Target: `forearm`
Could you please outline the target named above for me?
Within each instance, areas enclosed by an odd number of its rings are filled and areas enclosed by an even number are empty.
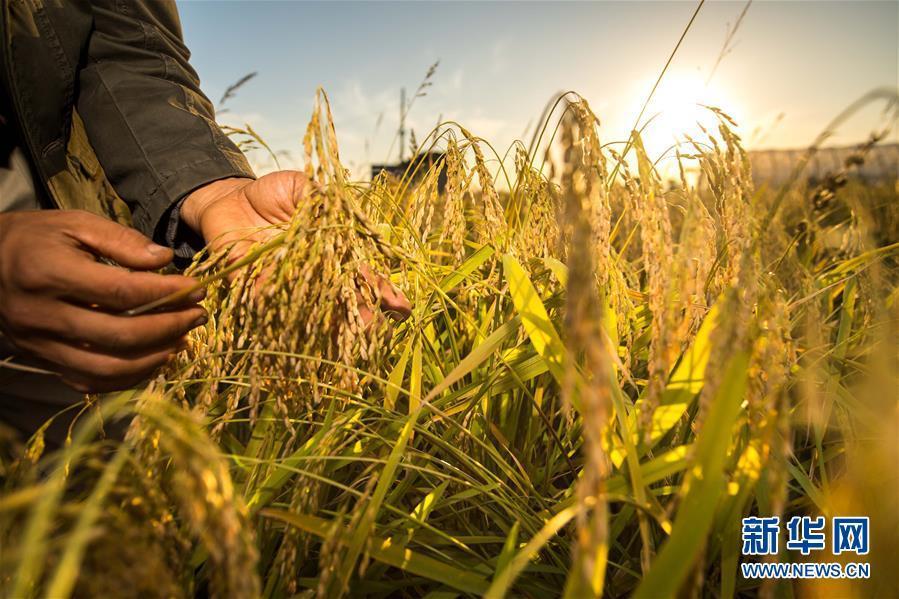
[[[181,206],[176,204],[196,190],[220,179],[254,176],[245,158],[215,123],[212,105],[199,88],[199,79],[189,63],[189,53],[183,43],[176,10],[171,2],[131,2],[125,11],[120,2],[111,0],[92,0],[95,28],[89,43],[87,64],[80,72],[78,106],[91,142],[109,180],[131,209],[135,227],[156,240],[173,245]]]

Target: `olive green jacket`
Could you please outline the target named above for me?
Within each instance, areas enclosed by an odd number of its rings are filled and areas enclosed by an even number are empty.
[[[203,184],[229,176],[254,176],[245,158],[215,123],[212,104],[199,88],[199,79],[189,62],[189,52],[184,44],[177,9],[172,0],[1,0],[0,31],[2,38],[0,71],[6,102],[6,120],[15,127],[40,186],[39,192],[57,207],[88,209],[128,223],[158,241],[172,243],[179,199]]]

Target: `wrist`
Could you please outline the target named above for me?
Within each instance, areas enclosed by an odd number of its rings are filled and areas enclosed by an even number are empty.
[[[202,234],[201,224],[204,213],[211,205],[228,196],[239,191],[254,180],[242,177],[231,177],[210,182],[198,188],[186,196],[180,208],[180,216],[184,223],[197,233]]]

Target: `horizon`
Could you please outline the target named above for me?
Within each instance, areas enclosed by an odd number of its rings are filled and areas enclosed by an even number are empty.
[[[501,151],[530,132],[546,101],[563,88],[581,92],[600,119],[603,141],[623,140],[696,7],[694,2],[501,3],[236,2],[180,2],[185,37],[206,93],[215,103],[227,87],[251,71],[259,73],[229,100],[218,121],[233,126],[251,125],[276,152],[285,152],[285,165],[298,165],[300,143],[319,84],[330,96],[342,157],[355,173],[374,163],[395,162],[400,89],[412,93],[432,62],[441,61],[425,97],[416,99],[406,121],[420,142],[439,119],[458,121]],[[654,117],[644,139],[651,155],[660,155],[678,133],[697,131],[692,121],[707,119],[696,103],[716,105],[735,118],[748,149],[792,149],[807,146],[837,113],[874,87],[897,88],[897,2],[754,2],[742,17],[746,2],[718,2],[704,4],[661,82],[640,124]],[[828,139],[828,146],[853,145],[884,125],[881,103],[867,107]],[[234,30],[238,39],[261,40],[254,44],[223,43],[222,30]],[[272,167],[261,153],[250,156],[261,170]],[[885,143],[899,141],[895,127]]]

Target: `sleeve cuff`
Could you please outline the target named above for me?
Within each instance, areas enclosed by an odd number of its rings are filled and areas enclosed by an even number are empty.
[[[181,198],[169,208],[166,214],[160,219],[154,239],[156,243],[171,248],[174,253],[174,265],[179,269],[184,269],[189,265],[196,253],[203,249],[205,242],[201,235],[188,226],[181,220],[180,211],[185,198]]]
[[[242,165],[225,162],[219,158],[211,158],[200,162],[186,165],[161,182],[159,186],[149,194],[148,203],[140,205],[133,215],[134,226],[152,238],[155,242],[173,249],[176,257],[175,263],[180,269],[188,264],[194,255],[204,247],[205,243],[202,236],[183,223],[180,217],[180,209],[185,198],[193,191],[211,182],[227,178],[238,177],[256,179],[255,175],[246,163]]]

